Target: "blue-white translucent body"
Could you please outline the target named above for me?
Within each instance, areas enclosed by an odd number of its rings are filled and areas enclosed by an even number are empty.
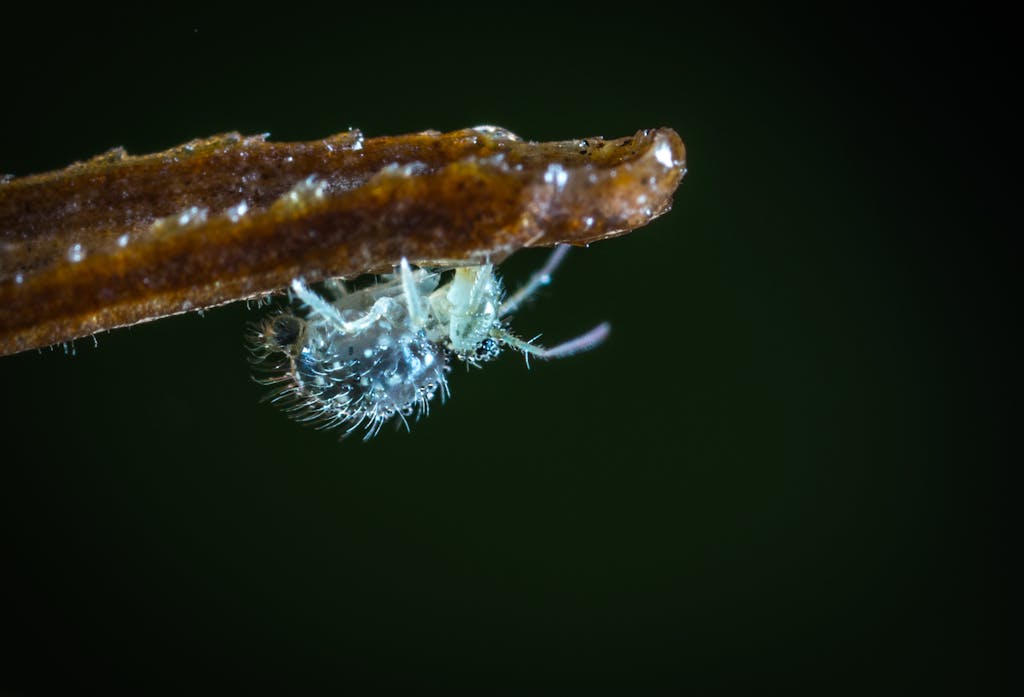
[[[549,281],[550,273],[565,255],[564,247],[557,249],[543,269],[513,296],[505,300],[501,282],[490,264],[455,269],[450,279],[441,284],[442,273],[411,268],[404,259],[397,273],[368,288],[351,291],[337,281],[329,284],[338,297],[329,299],[313,291],[298,278],[290,288],[298,303],[297,313],[287,310],[273,315],[257,328],[250,342],[259,381],[276,387],[270,397],[298,420],[312,422],[323,428],[345,426],[348,432],[365,426],[367,439],[376,434],[384,423],[396,417],[408,426],[408,418],[426,413],[435,394],[448,395],[447,375],[452,359],[475,365],[494,359],[504,345],[540,358],[557,358],[593,347],[607,336],[608,325],[603,323],[585,335],[549,350],[514,337],[502,321],[526,298]]]

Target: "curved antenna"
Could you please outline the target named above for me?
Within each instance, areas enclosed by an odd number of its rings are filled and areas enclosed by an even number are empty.
[[[604,341],[610,333],[610,326],[609,322],[603,322],[587,332],[556,346],[549,348],[540,347],[515,337],[503,329],[496,332],[494,336],[513,348],[524,353],[527,357],[534,356],[543,360],[557,359],[571,356],[594,348]]]
[[[542,268],[533,274],[528,281],[501,305],[498,316],[503,317],[517,310],[519,306],[543,286],[548,285],[551,281],[551,276],[562,262],[570,249],[570,245],[560,244],[555,247]]]

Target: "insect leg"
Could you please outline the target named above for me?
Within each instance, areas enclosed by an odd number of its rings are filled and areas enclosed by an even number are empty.
[[[344,320],[336,306],[326,300],[308,287],[302,279],[294,279],[291,284],[291,290],[299,300],[308,306],[312,312],[331,324],[343,333],[350,334],[356,333],[371,325],[379,319],[380,315],[379,307],[375,305],[366,315],[352,322]]]
[[[569,245],[562,244],[555,247],[543,267],[532,275],[527,283],[520,288],[502,304],[499,313],[499,317],[503,317],[517,310],[519,306],[540,288],[550,283],[551,276],[564,259],[570,248]]]
[[[306,305],[315,313],[319,315],[325,320],[340,327],[345,327],[347,324],[342,318],[337,308],[318,294],[309,288],[302,279],[294,279],[291,284],[291,289],[297,298]]]
[[[402,285],[411,323],[418,329],[424,327],[427,319],[424,309],[424,301],[418,287],[407,259],[403,257],[400,266],[400,272]]]

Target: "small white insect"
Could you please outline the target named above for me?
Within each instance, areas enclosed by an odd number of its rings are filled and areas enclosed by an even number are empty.
[[[326,283],[328,290],[337,297],[331,301],[311,290],[302,279],[293,280],[290,290],[298,302],[299,314],[286,309],[271,316],[255,329],[250,341],[258,382],[276,387],[269,397],[297,420],[315,424],[318,428],[347,427],[346,435],[363,426],[366,440],[377,434],[385,422],[397,417],[409,428],[408,417],[429,413],[429,403],[439,391],[443,401],[449,393],[447,379],[452,359],[476,366],[496,358],[504,346],[543,359],[562,358],[595,347],[608,335],[609,325],[604,322],[583,335],[552,348],[543,348],[513,335],[503,321],[549,280],[569,249],[564,245],[556,248],[544,266],[517,292],[505,299],[502,285],[491,264],[457,268],[443,284],[442,277],[448,270],[412,269],[404,258],[396,274],[383,277],[377,285],[353,291],[337,280]]]

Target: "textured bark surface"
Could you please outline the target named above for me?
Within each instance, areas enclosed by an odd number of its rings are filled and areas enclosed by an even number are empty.
[[[0,356],[48,345],[118,327],[259,296],[283,288],[296,276],[310,281],[389,271],[405,256],[414,265],[445,267],[501,260],[521,247],[590,243],[635,229],[667,211],[685,169],[685,149],[678,135],[670,129],[645,130],[626,138],[531,143],[497,127],[481,127],[442,134],[434,132],[366,139],[356,130],[304,143],[271,143],[262,136],[219,135],[160,153],[134,157],[117,149],[57,172],[0,181]]]

